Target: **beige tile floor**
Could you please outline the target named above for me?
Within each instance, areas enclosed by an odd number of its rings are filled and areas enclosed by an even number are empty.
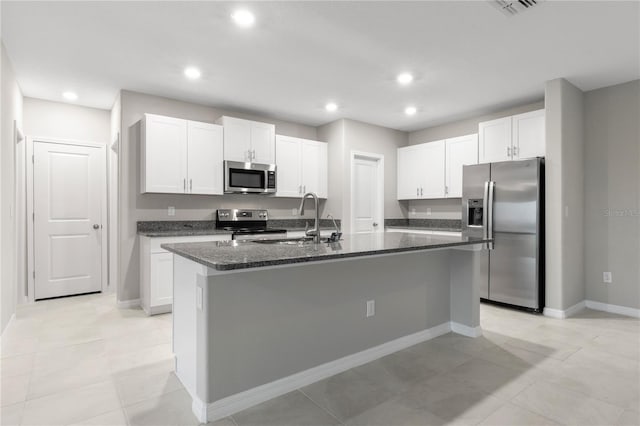
[[[484,336],[476,339],[448,334],[324,380],[214,423],[218,426],[277,425],[378,425],[382,426],[448,424],[521,425],[640,425],[640,320],[587,310],[568,320],[556,320],[484,305],[481,311]],[[117,310],[113,296],[92,295],[41,302],[19,308],[16,319],[5,332],[0,351],[1,408],[0,425],[197,425],[189,397],[173,373],[171,346],[171,314],[147,317],[138,309]]]

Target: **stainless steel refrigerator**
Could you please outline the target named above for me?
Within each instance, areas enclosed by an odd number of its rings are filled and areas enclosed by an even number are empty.
[[[544,235],[544,158],[518,161],[511,161],[465,166],[463,171],[462,218],[463,235],[490,238],[494,240],[482,254],[481,268],[483,275],[481,290],[481,300],[496,302],[540,312],[544,309],[544,278],[545,274]]]

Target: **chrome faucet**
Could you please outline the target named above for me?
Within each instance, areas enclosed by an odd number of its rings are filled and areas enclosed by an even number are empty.
[[[305,236],[313,236],[314,243],[319,244],[321,236],[320,237],[319,212],[319,205],[318,198],[316,194],[312,192],[309,192],[304,194],[301,200],[299,211],[300,216],[304,215],[304,204],[307,198],[312,197],[314,201],[315,215],[314,229],[305,229]]]
[[[335,242],[339,241],[342,235],[334,217],[330,214],[329,215],[328,213],[327,218],[332,220],[336,232],[332,232],[331,236],[329,238],[329,242]]]

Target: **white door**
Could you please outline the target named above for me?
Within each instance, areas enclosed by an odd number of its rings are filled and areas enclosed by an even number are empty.
[[[302,186],[300,172],[300,143],[297,139],[284,136],[277,136],[276,147],[276,155],[277,191],[276,196],[283,197],[300,197],[302,194]]]
[[[189,121],[188,126],[187,150],[188,192],[194,194],[223,195],[223,131],[222,126],[213,124]]]
[[[145,127],[142,158],[142,163],[144,175],[141,192],[162,193],[187,193],[187,160],[186,156],[187,148],[187,124],[186,120],[149,114],[145,114]]]
[[[272,164],[275,162],[275,126],[267,123],[251,122],[251,141],[252,161],[257,163]]]
[[[107,234],[103,228],[105,215],[105,152],[104,147],[95,147],[34,142],[34,174],[33,178],[35,294],[35,300],[39,299],[102,291],[103,250],[105,246],[102,240]]]
[[[383,192],[381,175],[382,171],[381,164],[381,159],[364,157],[365,156],[355,156],[352,160],[352,201],[351,206],[352,224],[353,228],[351,232],[358,233],[374,232],[383,231],[383,226],[381,226],[383,213],[382,209],[383,201]]]
[[[478,144],[477,133],[471,135],[463,136],[446,140],[446,167],[446,181],[445,196],[450,198],[455,197],[460,198],[462,195],[462,186],[463,166],[477,164],[478,162]]]
[[[511,123],[512,125],[511,116],[490,121],[479,123],[479,163],[486,163],[512,160],[511,140],[512,136]]]
[[[440,140],[419,145],[422,147],[422,161],[420,162],[419,169],[421,173],[420,192],[420,198],[429,199],[440,198],[444,198],[445,194],[445,140]]]
[[[545,110],[543,109],[513,116],[513,137],[514,159],[525,159],[545,156]]]

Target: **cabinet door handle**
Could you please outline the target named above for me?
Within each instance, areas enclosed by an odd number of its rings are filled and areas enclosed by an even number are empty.
[[[252,152],[252,159],[255,159],[256,158],[255,149],[253,149]]]
[[[513,155],[515,157],[517,156],[518,148],[514,146],[512,149]]]
[[[416,188],[416,196],[419,196],[420,195],[419,190],[419,188]]]
[[[183,179],[183,191],[186,192],[186,179],[187,178]]]
[[[420,196],[423,196],[423,189],[421,186],[420,191]]]
[[[449,194],[448,193],[448,186],[445,186],[445,195]]]
[[[299,185],[299,192],[298,190],[299,194],[302,194],[302,185]]]
[[[511,147],[507,147],[507,156],[510,157],[511,157],[512,153],[511,155]]]
[[[192,192],[192,179],[188,180],[190,181],[189,186],[189,191]]]

